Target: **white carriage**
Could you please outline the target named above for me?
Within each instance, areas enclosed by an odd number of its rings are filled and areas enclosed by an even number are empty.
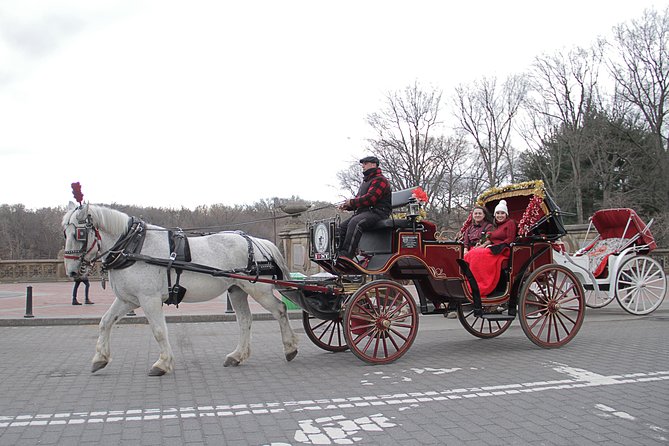
[[[586,293],[586,306],[593,308],[602,308],[615,299],[625,311],[635,315],[645,315],[654,311],[661,305],[667,290],[667,279],[662,264],[648,255],[656,246],[650,227],[652,219],[647,226],[633,209],[625,208],[599,210],[592,215],[585,240],[594,226],[599,235],[573,254],[558,252],[554,254],[554,261],[567,267],[580,277]]]

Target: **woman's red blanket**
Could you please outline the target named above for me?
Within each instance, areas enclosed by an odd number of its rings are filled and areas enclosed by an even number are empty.
[[[501,253],[497,255],[493,254],[490,249],[478,247],[471,250],[465,254],[464,259],[469,265],[471,271],[478,285],[481,297],[485,297],[495,289],[500,278],[502,263],[504,260],[509,258],[509,249],[507,248]]]

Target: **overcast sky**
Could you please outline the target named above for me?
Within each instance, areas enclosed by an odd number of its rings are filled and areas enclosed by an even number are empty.
[[[648,0],[479,1],[475,2],[362,0],[352,1],[213,1],[73,0],[65,1],[1,0],[0,9],[0,204],[24,204],[29,208],[66,205],[72,198],[70,183],[80,181],[86,201],[179,208],[216,204],[249,204],[265,198],[299,196],[305,199],[337,202],[343,199],[335,174],[366,154],[366,115],[380,109],[385,92],[402,89],[413,82],[443,90],[445,99],[452,95],[456,86],[484,76],[502,77],[527,70],[535,56],[578,45],[589,46],[597,36],[608,35],[613,25],[639,18],[646,7],[663,10],[668,3]]]

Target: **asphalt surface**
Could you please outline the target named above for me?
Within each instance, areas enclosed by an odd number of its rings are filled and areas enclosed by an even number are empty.
[[[170,323],[169,335],[176,359],[174,373],[159,378],[146,376],[159,351],[148,326],[137,324],[116,325],[112,332],[112,363],[94,375],[89,372],[97,335],[96,325],[6,325],[0,328],[0,445],[183,445],[312,445],[333,444],[383,445],[497,445],[518,444],[561,445],[669,445],[669,306],[666,302],[650,316],[638,317],[627,314],[614,302],[602,309],[587,309],[585,322],[575,339],[563,348],[546,350],[529,342],[517,322],[499,338],[484,340],[469,335],[457,321],[436,315],[419,317],[419,333],[409,352],[393,364],[372,366],[360,361],[351,352],[332,353],[321,350],[307,339],[299,321],[291,321],[300,338],[300,352],[292,362],[285,362],[276,321],[260,320],[253,322],[252,358],[238,367],[223,368],[223,361],[236,345],[238,330],[235,322]],[[75,320],[90,316],[87,312],[104,311],[104,297],[96,292],[90,294],[96,305],[69,307],[69,293],[52,297]],[[44,302],[51,298],[35,284],[36,295]],[[36,305],[34,319],[48,319]],[[21,307],[13,320],[24,320]],[[195,311],[183,306],[168,311]],[[225,311],[225,301],[221,299],[219,310]]]

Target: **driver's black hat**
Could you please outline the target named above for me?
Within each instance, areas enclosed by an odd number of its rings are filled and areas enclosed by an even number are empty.
[[[374,156],[368,156],[363,158],[358,161],[362,164],[363,163],[374,163],[378,166],[380,163],[378,158]]]

